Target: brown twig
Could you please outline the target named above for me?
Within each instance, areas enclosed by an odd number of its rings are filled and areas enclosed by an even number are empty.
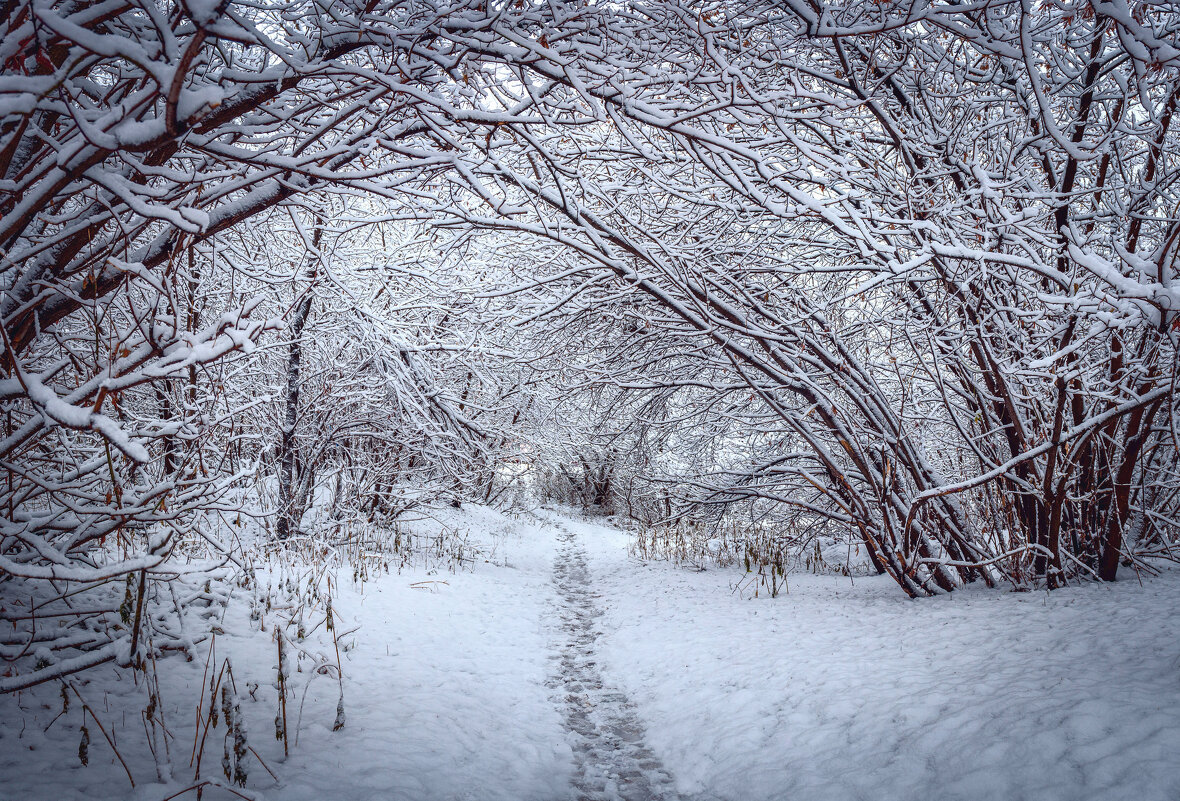
[[[247,801],[257,801],[257,796],[251,794],[247,794],[231,786],[216,780],[208,779],[194,784],[168,796],[160,801],[172,801],[180,796],[192,791],[198,791],[205,787],[215,787],[226,791]]]
[[[72,683],[66,683],[78,698],[83,708],[91,717],[97,725],[124,769],[131,785],[134,789],[135,783],[131,773],[126,763],[114,744],[114,742],[97,716],[85,701],[76,688]]]

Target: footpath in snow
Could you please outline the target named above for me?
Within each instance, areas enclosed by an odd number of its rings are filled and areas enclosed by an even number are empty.
[[[554,564],[554,582],[559,594],[562,638],[558,655],[558,669],[549,685],[560,690],[564,727],[572,740],[575,766],[573,786],[579,799],[620,798],[629,801],[645,801],[676,797],[669,778],[645,740],[643,728],[632,705],[618,686],[608,683],[598,665],[600,658],[599,641],[603,633],[598,627],[600,594],[595,591],[586,553],[574,526],[558,520],[555,524],[560,545]]]
[[[545,511],[516,518],[477,508],[450,513],[490,555],[470,572],[380,574],[365,582],[340,581],[332,602],[352,644],[343,657],[346,726],[332,732],[339,690],[333,676],[295,675],[289,708],[296,742],[285,760],[275,738],[274,643],[249,625],[247,605],[231,603],[218,647],[233,660],[251,744],[279,777],[252,767],[246,793],[269,799],[380,799],[384,801],[608,801],[840,801],[844,799],[1122,799],[1173,801],[1180,789],[1180,575],[1024,594],[972,589],[940,598],[910,602],[886,579],[791,575],[787,594],[754,599],[734,590],[741,572],[641,562],[628,554],[628,535],[601,522]],[[119,798],[159,801],[186,786],[196,700],[204,665],[175,658],[160,662],[163,710],[172,735],[172,781],[159,783],[127,673],[96,671],[77,686],[114,735],[137,783],[135,791],[92,725],[89,766],[81,767],[77,754],[80,720],[61,711],[56,688],[0,698],[0,800]],[[205,799],[233,798],[222,789],[209,788]],[[215,765],[223,748],[216,742],[205,759]]]

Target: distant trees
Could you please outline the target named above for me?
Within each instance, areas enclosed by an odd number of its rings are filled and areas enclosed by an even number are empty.
[[[511,426],[520,423],[529,399],[515,356],[502,346],[506,336],[490,336],[482,330],[493,322],[469,285],[474,279],[466,266],[423,268],[419,260],[437,259],[439,247],[419,228],[406,228],[375,237],[368,227],[383,225],[340,209],[332,211],[318,253],[325,261],[315,285],[303,284],[290,307],[294,324],[286,328],[285,356],[268,364],[262,380],[283,385],[281,402],[271,405],[259,427],[279,432],[274,454],[279,512],[274,531],[280,540],[300,531],[300,520],[312,506],[318,491],[335,518],[384,523],[419,504],[440,498],[492,500],[498,494],[497,473],[502,461],[517,452]],[[292,370],[296,341],[300,341],[298,370]],[[374,249],[374,238],[386,243]]]

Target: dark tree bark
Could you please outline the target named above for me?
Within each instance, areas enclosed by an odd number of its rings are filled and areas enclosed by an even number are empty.
[[[304,503],[297,503],[295,488],[297,482],[295,430],[298,418],[301,379],[302,343],[303,332],[313,303],[312,287],[318,272],[320,242],[322,235],[322,226],[317,224],[313,235],[312,250],[308,257],[307,269],[309,281],[308,289],[296,304],[288,330],[290,338],[286,376],[285,410],[277,456],[279,491],[279,505],[276,522],[276,537],[280,540],[286,540],[297,528],[302,514]]]

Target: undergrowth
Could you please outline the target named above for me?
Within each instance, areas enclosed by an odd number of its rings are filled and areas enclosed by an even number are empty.
[[[855,544],[847,547],[847,556],[833,554],[842,549],[832,541],[791,528],[756,522],[727,521],[712,523],[691,519],[681,519],[665,524],[639,528],[634,533],[628,552],[638,559],[667,561],[699,570],[712,566],[724,568],[739,566],[744,569],[744,577],[733,586],[736,593],[758,597],[764,592],[774,598],[789,589],[787,578],[792,571],[818,574],[854,575],[866,572],[855,562],[861,548]]]
[[[429,575],[460,572],[496,558],[496,547],[473,543],[466,529],[421,519],[382,526],[360,522],[336,523],[329,531],[293,537],[281,542],[260,538],[239,544],[228,563],[197,575],[146,582],[147,620],[141,649],[118,672],[133,679],[134,692],[127,696],[118,730],[110,709],[93,707],[86,678],[60,681],[61,710],[44,730],[57,726],[61,736],[77,737],[77,764],[88,766],[96,749],[112,753],[133,789],[142,779],[135,767],[154,763],[157,782],[172,785],[167,798],[201,798],[213,788],[247,800],[257,797],[247,786],[279,777],[259,752],[258,741],[268,732],[247,728],[243,702],[273,705],[274,735],[286,757],[298,746],[310,688],[325,681],[333,684],[338,697],[330,727],[335,732],[347,727],[346,656],[357,643],[357,629],[346,626],[333,602],[346,582],[361,593],[369,580],[413,568]],[[168,700],[156,672],[166,667],[165,653],[181,649],[189,660],[203,663],[200,685],[184,727],[164,718]],[[232,627],[239,634],[269,638],[273,665],[268,688],[237,676],[224,638]],[[134,585],[117,586],[123,605],[122,626],[134,621]],[[128,721],[141,728],[146,746],[127,736]],[[226,620],[236,608],[249,622],[246,628]],[[161,632],[176,629],[174,638],[161,638]],[[153,603],[161,593],[168,603]],[[184,648],[174,647],[173,640],[183,640]],[[332,713],[317,707],[316,715]],[[149,754],[135,754],[143,746]]]

